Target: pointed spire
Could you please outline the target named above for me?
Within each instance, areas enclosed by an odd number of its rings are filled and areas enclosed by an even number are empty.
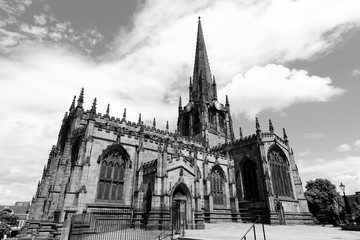
[[[169,131],[169,121],[167,121],[166,126],[166,131]]]
[[[283,128],[283,138],[285,142],[288,142],[288,136],[287,136],[285,128]]]
[[[153,122],[153,128],[157,127],[156,126],[156,119],[154,117]]]
[[[90,112],[94,114],[96,114],[97,99],[98,98],[94,98]]]
[[[274,129],[271,119],[269,119],[269,129],[270,133],[274,133]]]
[[[239,129],[240,138],[242,141],[243,137],[242,128],[240,126]]]
[[[77,104],[78,107],[82,107],[82,106],[84,102],[84,88],[82,88],[78,99]]]
[[[138,120],[138,124],[141,124],[142,120],[141,118],[141,114],[140,112]]]
[[[75,107],[76,95],[74,95],[72,103],[70,107],[69,112],[71,112],[71,109],[72,111]]]
[[[123,114],[123,120],[126,120],[126,109],[125,107]]]
[[[200,17],[199,16],[198,25],[197,35],[196,48],[195,59],[194,63],[193,82],[194,91],[198,94],[202,93],[199,90],[200,73],[202,72],[204,82],[203,85],[206,83],[207,87],[203,86],[204,89],[208,91],[212,91],[210,87],[212,83],[210,67],[206,49]],[[203,93],[206,95],[206,99],[211,100],[212,96],[207,92]]]
[[[110,104],[107,105],[106,115],[109,117],[110,108]]]
[[[182,101],[180,96],[179,99],[179,109],[182,108]]]
[[[226,105],[225,103],[226,106],[230,106],[228,98],[228,95],[226,95]]]

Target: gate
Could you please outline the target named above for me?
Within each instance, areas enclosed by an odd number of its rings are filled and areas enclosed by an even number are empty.
[[[172,204],[172,225],[173,233],[175,234],[179,234],[182,236],[186,235],[185,234],[186,222],[186,201],[173,201]]]

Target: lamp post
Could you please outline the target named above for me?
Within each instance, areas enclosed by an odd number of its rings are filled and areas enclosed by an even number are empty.
[[[348,223],[350,218],[351,219],[352,219],[352,215],[348,200],[345,193],[345,185],[342,184],[342,181],[341,184],[339,186],[343,193],[343,197],[345,205],[345,222]]]

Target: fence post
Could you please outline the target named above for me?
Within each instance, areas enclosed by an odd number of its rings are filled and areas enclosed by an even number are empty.
[[[263,236],[264,240],[266,240],[266,236],[265,232],[264,223],[262,223]]]
[[[253,225],[254,239],[256,240],[256,233],[255,224]]]

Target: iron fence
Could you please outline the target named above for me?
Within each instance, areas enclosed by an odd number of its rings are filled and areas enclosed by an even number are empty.
[[[147,213],[140,209],[134,209],[129,208],[123,209],[101,210],[78,214],[72,216],[68,240],[110,240],[114,239],[135,240],[172,239],[173,233],[172,225],[170,219],[171,213],[171,209],[152,209],[151,212]]]

